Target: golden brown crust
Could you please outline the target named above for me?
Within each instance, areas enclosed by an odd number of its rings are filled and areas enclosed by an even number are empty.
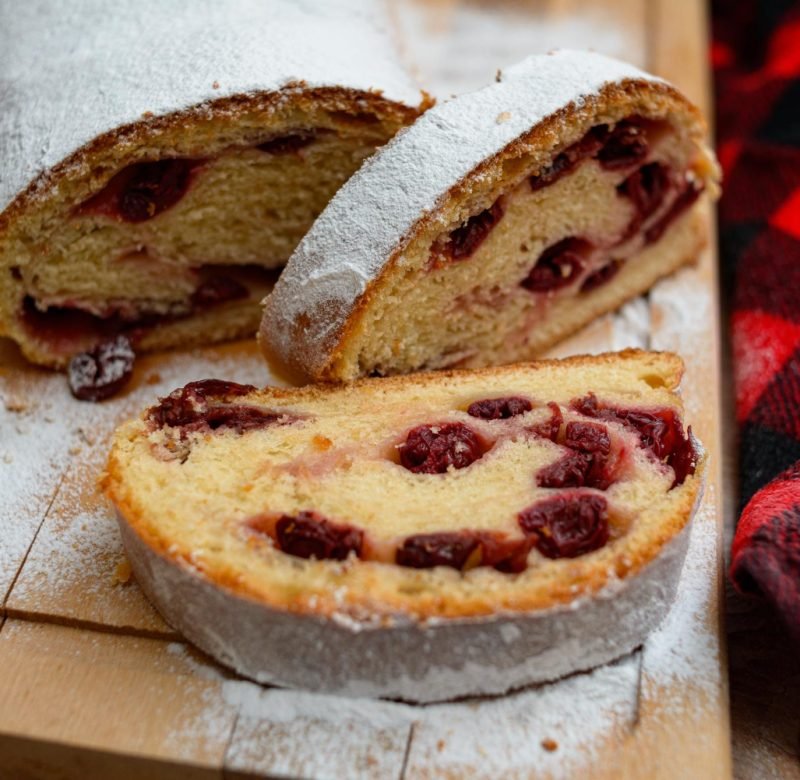
[[[290,594],[267,579],[254,580],[227,566],[212,567],[195,556],[191,548],[159,533],[156,507],[142,506],[133,498],[127,482],[123,460],[123,444],[140,439],[147,430],[141,420],[126,424],[118,431],[101,485],[118,510],[123,522],[154,551],[174,564],[195,569],[203,578],[237,594],[271,607],[300,614],[323,616],[346,615],[353,618],[411,619],[415,620],[473,618],[505,612],[518,613],[545,610],[595,595],[613,583],[635,576],[684,528],[698,499],[706,463],[703,456],[695,474],[667,494],[667,509],[653,510],[647,521],[648,533],[632,533],[593,554],[561,562],[560,575],[543,582],[532,569],[512,577],[490,569],[474,570],[465,575],[447,571],[443,588],[440,573],[362,561],[335,562],[295,559],[276,550],[268,550],[272,566],[291,566],[293,578],[302,583],[304,569],[317,576],[323,571],[328,587],[306,591],[299,585]],[[677,388],[684,365],[675,354],[627,350],[616,355],[585,356],[474,372],[452,371],[433,373],[412,378],[422,386],[471,375],[495,376],[503,372],[608,366],[619,370],[626,363],[639,374],[659,375],[667,391]],[[343,392],[340,386],[311,386],[298,389],[266,388],[253,394],[259,402],[298,402]],[[409,377],[393,377],[376,380],[363,380],[345,389],[344,393],[373,388],[391,389],[409,382]],[[673,404],[680,409],[677,397]]]

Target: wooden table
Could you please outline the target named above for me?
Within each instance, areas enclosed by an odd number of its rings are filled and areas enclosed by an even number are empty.
[[[647,296],[596,322],[555,351],[562,354],[635,346],[681,351],[688,363],[684,392],[689,417],[713,458],[704,500],[696,519],[678,602],[662,628],[639,651],[597,671],[494,699],[423,707],[267,689],[237,679],[187,646],[147,603],[131,578],[111,513],[94,486],[113,427],[156,397],[187,381],[211,375],[264,384],[271,379],[251,343],[141,359],[129,392],[100,406],[71,400],[62,377],[26,366],[10,344],[0,344],[0,528],[5,539],[0,547],[0,777],[229,778],[290,776],[431,778],[448,777],[730,777],[731,765],[726,659],[720,616],[722,501],[716,260],[712,246],[696,265],[661,283]],[[395,13],[406,51],[438,96],[487,83],[498,67],[554,46],[590,47],[631,60],[673,80],[704,106],[709,104],[705,7],[699,0],[641,0],[493,2],[396,0]]]

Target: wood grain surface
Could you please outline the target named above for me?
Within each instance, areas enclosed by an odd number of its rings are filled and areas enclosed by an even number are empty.
[[[642,650],[594,672],[498,698],[422,707],[267,689],[241,681],[184,644],[150,607],[130,577],[113,516],[95,488],[113,426],[177,385],[209,375],[262,384],[271,378],[252,343],[148,357],[139,362],[132,385],[121,397],[97,406],[71,400],[62,377],[25,365],[12,345],[0,343],[0,479],[0,526],[9,542],[0,546],[0,690],[0,778],[177,777],[437,778],[454,777],[722,778],[731,776],[726,662],[721,624],[722,508],[718,323],[715,249],[711,245],[695,268],[684,270],[617,314],[603,317],[553,351],[562,355],[635,346],[680,350],[687,362],[684,392],[689,416],[713,458],[708,487],[695,524],[679,605]],[[487,84],[497,68],[554,47],[592,48],[633,61],[675,81],[697,101],[708,106],[707,31],[701,0],[504,0],[500,2],[395,0],[393,8],[404,51],[438,97]],[[776,712],[789,703],[776,697]]]

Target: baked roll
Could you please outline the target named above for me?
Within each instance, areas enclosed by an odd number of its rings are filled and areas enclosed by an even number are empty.
[[[348,694],[426,701],[503,691],[606,663],[638,646],[668,611],[683,563],[690,517],[701,487],[704,457],[685,422],[676,389],[683,365],[676,355],[632,352],[470,371],[452,371],[293,389],[263,389],[211,379],[181,387],[117,431],[102,485],[118,510],[122,537],[136,578],[149,598],[175,628],[219,661],[260,682]]]
[[[101,0],[81,0],[67,4],[30,2],[5,15],[0,37],[3,109],[0,118],[0,334],[12,337],[31,361],[61,369],[77,354],[124,335],[136,351],[210,342],[256,333],[261,301],[302,235],[338,188],[369,154],[419,114],[425,99],[397,61],[376,4],[350,0],[311,2],[234,0],[228,3],[145,0],[109,9]]]
[[[438,105],[371,158],[334,198],[300,244],[266,304],[260,337],[265,352],[307,378],[349,380],[357,376],[397,374],[424,368],[473,367],[531,358],[597,316],[648,289],[657,279],[692,261],[707,238],[699,200],[717,197],[718,166],[703,140],[704,124],[698,110],[672,86],[629,65],[589,52],[560,51],[530,58],[502,73],[496,84]]]

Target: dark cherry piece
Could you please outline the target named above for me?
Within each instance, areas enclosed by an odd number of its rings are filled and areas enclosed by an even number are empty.
[[[468,407],[467,412],[470,416],[487,420],[508,419],[529,411],[533,408],[529,399],[522,397],[506,397],[500,398],[486,399],[474,402]]]
[[[80,400],[89,401],[99,401],[109,398],[121,389],[131,379],[135,358],[135,353],[129,339],[123,335],[119,335],[109,340],[101,343],[89,351],[75,355],[71,360],[68,367],[68,383],[73,396]]]
[[[82,204],[78,209],[79,214],[101,213],[131,223],[137,223],[149,220],[175,205],[186,194],[194,170],[205,162],[199,159],[176,158],[132,164],[117,173],[101,191]]]
[[[554,442],[557,440],[563,420],[563,415],[558,405],[554,402],[549,402],[548,407],[551,412],[550,419],[528,427],[527,430],[534,435],[548,439]]]
[[[456,469],[464,468],[481,458],[485,451],[483,443],[475,432],[462,423],[443,423],[438,425],[424,425],[416,427],[409,432],[405,442],[399,448],[400,463],[407,469],[417,474],[436,474],[446,472],[451,465]]]
[[[603,168],[610,170],[622,170],[630,167],[640,162],[648,155],[649,147],[643,125],[643,120],[637,117],[633,117],[618,122],[607,139],[602,149],[597,153],[597,158]]]
[[[643,166],[633,173],[617,187],[617,192],[621,195],[630,199],[636,207],[640,222],[645,220],[658,209],[663,202],[671,183],[670,170],[668,166],[658,162],[654,162]]]
[[[550,166],[539,173],[529,178],[530,187],[534,192],[550,185],[572,171],[583,159],[594,157],[602,148],[609,131],[607,125],[599,125],[590,129],[583,138],[557,155]]]
[[[496,533],[464,530],[464,531],[421,534],[408,537],[396,551],[395,562],[402,566],[421,569],[442,566],[463,570],[480,566],[489,566],[506,573],[519,573],[527,567],[527,556],[532,545],[531,538],[511,539]]]
[[[541,487],[553,488],[576,487],[586,486],[605,491],[614,480],[613,469],[609,468],[608,463],[611,450],[611,441],[607,430],[604,425],[573,421],[566,425],[563,444],[569,451],[557,461],[539,470],[536,476],[537,484]]]
[[[303,511],[296,516],[283,515],[277,522],[275,528],[277,546],[284,552],[290,555],[302,558],[345,560],[352,552],[360,558],[363,544],[363,532],[349,525],[334,523],[312,512]]]
[[[257,145],[259,150],[275,155],[294,153],[308,146],[316,140],[319,134],[316,130],[302,130],[290,134],[273,138]]]
[[[170,426],[183,428],[183,432],[207,428],[213,430],[224,428],[240,433],[268,426],[279,421],[291,422],[295,419],[291,415],[244,404],[228,403],[229,399],[246,394],[254,390],[253,386],[218,380],[201,380],[187,385],[174,391],[149,410],[146,417],[158,427]]]
[[[591,466],[591,460],[581,452],[569,451],[560,458],[551,464],[540,469],[536,475],[536,482],[539,487],[550,488],[580,487],[585,485],[588,472]]]
[[[580,287],[580,292],[585,293],[593,290],[607,283],[615,276],[622,266],[624,261],[619,259],[614,259],[585,278]]]
[[[446,566],[460,570],[464,569],[471,556],[478,563],[480,559],[479,542],[477,535],[463,532],[422,534],[408,537],[396,551],[395,562],[401,566],[413,568],[431,568],[437,566]]]
[[[539,258],[536,264],[525,279],[521,282],[521,286],[532,292],[546,292],[559,289],[570,284],[578,277],[584,266],[583,255],[591,249],[591,245],[587,241],[577,238],[566,238],[546,249]]]
[[[533,536],[538,550],[548,558],[573,558],[600,548],[605,545],[609,538],[607,501],[601,496],[592,494],[570,493],[556,496],[538,502],[519,513],[518,522],[524,532]]]
[[[634,410],[621,409],[601,403],[593,393],[583,398],[573,400],[570,405],[576,411],[586,416],[601,419],[617,421],[638,433],[641,444],[652,452],[659,459],[671,466],[675,472],[673,487],[683,483],[687,476],[694,473],[699,457],[691,441],[689,428],[685,434],[682,424],[674,410],[668,409]]]
[[[249,291],[246,286],[232,278],[224,276],[214,276],[202,282],[190,297],[193,310],[209,307],[234,300],[240,300],[249,297]]]
[[[504,210],[500,202],[496,201],[491,207],[476,215],[470,217],[464,225],[452,231],[444,248],[443,254],[454,261],[464,260],[472,256],[503,216]]]
[[[683,190],[675,199],[666,212],[652,225],[645,231],[645,244],[649,245],[658,241],[669,226],[673,222],[683,213],[694,204],[703,192],[703,186],[692,184],[688,184]]]

